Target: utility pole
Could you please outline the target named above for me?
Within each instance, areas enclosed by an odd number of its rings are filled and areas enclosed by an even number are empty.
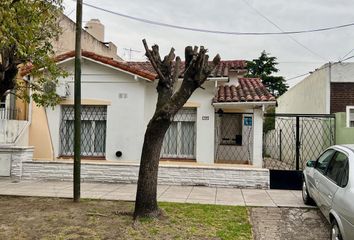
[[[73,180],[73,191],[74,199],[73,197],[74,202],[80,202],[80,182],[81,176],[80,178],[81,166],[81,145],[80,147],[81,141],[81,40],[82,18],[82,0],[77,0],[76,13],[76,27],[75,50],[75,60],[74,95],[74,157]]]

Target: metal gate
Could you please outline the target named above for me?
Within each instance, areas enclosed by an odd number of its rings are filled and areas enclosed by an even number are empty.
[[[335,115],[329,114],[265,114],[264,134],[263,143],[263,160],[264,167],[270,169],[270,187],[277,189],[301,189],[302,179],[302,172],[308,160],[315,160],[323,150],[335,143]]]
[[[252,138],[253,128],[253,113],[225,113],[219,110],[215,117],[215,163],[225,163],[248,164],[251,162],[251,154],[253,146]]]

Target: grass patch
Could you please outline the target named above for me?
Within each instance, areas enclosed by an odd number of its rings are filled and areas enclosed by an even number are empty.
[[[248,216],[248,210],[244,207],[169,203],[161,202],[160,206],[166,216],[159,220],[153,219],[141,219],[137,224],[133,224],[132,215],[119,213],[132,211],[134,206],[132,202],[93,200],[84,200],[79,203],[74,203],[69,199],[0,196],[0,239],[41,239],[45,240],[78,239],[199,239],[252,239],[251,227]]]

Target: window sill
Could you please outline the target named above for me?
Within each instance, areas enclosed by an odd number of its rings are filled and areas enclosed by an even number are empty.
[[[105,156],[81,156],[81,159],[84,160],[106,160]],[[70,156],[60,156],[56,159],[72,159],[75,157],[72,155]]]
[[[196,162],[196,159],[184,158],[160,158],[160,162]]]
[[[224,143],[221,143],[220,146],[237,146],[241,147],[244,145],[234,144],[229,143],[231,144]]]

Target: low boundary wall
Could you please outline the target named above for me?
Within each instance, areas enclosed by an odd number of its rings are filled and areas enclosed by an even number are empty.
[[[200,165],[180,165],[160,164],[158,180],[158,184],[180,185],[203,186],[214,186],[236,188],[248,188],[269,189],[269,170],[260,168],[241,167],[210,165],[206,166]],[[87,182],[100,182],[123,183],[136,183],[138,178],[139,164],[133,163],[112,163],[108,162],[102,163],[98,163],[82,162],[81,167],[81,180]],[[25,180],[49,180],[72,181],[73,167],[73,163],[68,161],[30,161],[26,160],[21,163],[22,170],[13,172],[12,177],[19,178]]]

